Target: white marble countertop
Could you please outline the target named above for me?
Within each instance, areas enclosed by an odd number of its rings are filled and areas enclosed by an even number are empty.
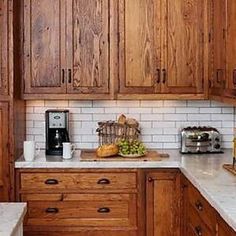
[[[222,168],[223,163],[232,163],[232,159],[231,150],[227,150],[222,154],[211,154],[189,155],[181,155],[178,150],[159,150],[157,151],[167,153],[171,156],[160,161],[152,161],[148,162],[138,161],[120,161],[82,162],[80,161],[79,152],[76,152],[72,160],[63,160],[59,157],[46,157],[43,152],[32,162],[25,162],[23,156],[15,162],[15,167],[18,168],[180,168],[182,172],[193,184],[219,213],[226,222],[236,231],[236,177]]]
[[[27,210],[26,203],[0,203],[0,235],[3,236],[10,236],[14,234],[17,228],[22,222]]]

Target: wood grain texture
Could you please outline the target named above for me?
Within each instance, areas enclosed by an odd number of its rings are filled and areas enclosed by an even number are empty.
[[[201,0],[185,0],[173,1],[167,0],[162,2],[164,3],[163,12],[163,40],[162,51],[164,55],[162,55],[164,63],[163,68],[167,70],[165,76],[163,70],[163,84],[162,91],[169,93],[189,94],[190,93],[203,93],[204,67],[204,26],[203,22],[204,16],[204,7],[205,1]]]
[[[44,0],[24,0],[24,36],[25,40],[24,45],[24,69],[25,93],[58,93],[56,92],[65,93],[65,86],[62,82],[62,68],[65,67],[65,49],[65,23],[64,1],[62,0],[54,0],[50,1]]]
[[[159,45],[160,45],[160,1],[146,0],[148,1],[138,0],[120,0],[119,4],[119,71],[120,93],[126,93],[131,94],[135,93],[139,94],[154,93],[160,90],[160,86],[158,82],[159,79],[160,59],[161,54]]]
[[[9,83],[8,79],[9,73],[9,54],[8,47],[9,42],[8,38],[9,28],[9,20],[8,16],[9,6],[8,0],[1,0],[0,3],[0,99],[1,99],[8,96],[9,94]]]
[[[227,33],[226,37],[227,37],[226,41],[227,59],[227,81],[226,88],[230,90],[236,89],[236,64],[235,60],[236,50],[235,40],[236,34],[236,27],[235,23],[236,19],[236,2],[233,0],[227,0]],[[235,97],[235,90],[234,92],[232,91],[232,97]]]
[[[81,226],[92,227],[101,226],[106,227],[110,226],[115,227],[136,227],[136,194],[64,194],[60,200],[53,201],[48,199],[48,195],[44,196],[44,194],[38,194],[38,199],[34,194],[33,202],[30,195],[23,195],[21,200],[25,201],[27,199],[28,204],[27,225],[48,225],[49,219],[51,226]],[[49,208],[55,208],[59,211],[56,213],[48,213],[45,211]],[[109,212],[105,213],[100,213],[98,209],[105,208],[109,209]]]
[[[109,44],[110,32],[109,24],[110,10],[110,0],[73,0],[68,2],[67,9],[67,18],[68,30],[67,39],[69,55],[68,58],[68,68],[70,68],[67,88],[68,88],[68,93],[97,94],[109,94],[110,76],[110,68],[109,64],[110,56]]]
[[[170,236],[174,236],[180,235],[180,176],[178,172],[155,172],[149,173],[146,177],[146,218],[146,226],[147,228],[146,235],[164,236],[162,235]]]
[[[211,22],[212,27],[211,34],[212,53],[211,57],[212,61],[212,73],[210,76],[210,85],[209,92],[211,96],[220,96],[223,94],[226,84],[226,26],[227,28],[226,21],[226,0],[216,1],[211,0],[213,1],[210,1],[212,24]]]
[[[232,228],[218,215],[217,218],[217,235],[220,236],[235,236],[236,234]]]
[[[8,147],[9,139],[9,131],[8,126],[9,114],[9,110],[8,103],[4,102],[0,102],[0,201],[8,201],[10,197],[10,184],[9,175],[10,173],[9,158],[10,160]]]
[[[23,173],[21,176],[21,186],[22,190],[38,190],[36,189],[45,190],[66,190],[70,189],[79,190],[99,190],[134,189],[136,188],[136,173],[118,173],[114,174],[110,173],[77,173],[79,174],[71,173],[31,173]],[[58,182],[56,184],[47,184],[46,181],[52,179]],[[100,183],[103,180],[105,180],[106,184]]]

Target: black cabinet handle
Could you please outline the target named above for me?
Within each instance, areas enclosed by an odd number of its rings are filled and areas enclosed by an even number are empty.
[[[164,85],[166,83],[167,79],[167,73],[166,69],[164,69],[162,70],[163,76],[163,81],[162,81]]]
[[[221,81],[221,72],[222,70],[221,69],[217,69],[216,72],[216,79],[217,83],[220,83]]]
[[[203,209],[203,204],[199,201],[198,200],[195,204],[196,208],[200,211],[204,210]]]
[[[68,69],[68,83],[71,83],[72,81],[72,70],[70,69]]]
[[[109,179],[103,178],[104,179],[99,179],[97,182],[97,184],[103,185],[107,185],[110,184],[110,180]]]
[[[198,227],[195,227],[195,231],[198,236],[202,236],[202,230],[200,226],[196,226]]]
[[[104,208],[100,208],[96,211],[99,213],[109,213],[110,211],[110,209],[106,207],[102,207]]]
[[[50,213],[55,214],[59,212],[59,209],[57,208],[48,208],[44,211],[47,213]]]
[[[156,83],[159,84],[161,79],[161,70],[160,69],[156,69]]]
[[[50,185],[57,185],[59,183],[58,180],[54,179],[47,179],[45,182],[45,184]]]
[[[65,82],[65,69],[62,69],[62,84],[66,83]]]
[[[233,72],[233,84],[236,85],[236,69],[234,69]]]

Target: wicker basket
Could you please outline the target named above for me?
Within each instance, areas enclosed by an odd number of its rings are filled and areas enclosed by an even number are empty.
[[[99,140],[99,145],[116,143],[123,139],[123,138],[130,141],[134,140],[139,139],[140,132],[139,125],[137,124],[132,125],[126,124],[120,124],[114,121],[106,121],[104,122],[100,122],[98,123],[99,127],[96,131],[98,132]]]

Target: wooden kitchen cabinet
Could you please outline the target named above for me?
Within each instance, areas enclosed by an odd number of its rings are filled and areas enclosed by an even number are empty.
[[[218,232],[217,236],[234,236],[236,235],[236,231],[235,233],[234,230],[219,216],[217,216],[217,232],[218,230],[217,234]]]
[[[147,174],[146,179],[146,235],[164,236],[180,236],[180,203],[181,199],[180,188],[180,175],[179,171],[175,170],[171,170],[167,171],[161,171],[151,172]]]
[[[127,170],[123,169],[109,170],[103,169],[101,170],[69,169],[54,170],[56,169],[24,170],[17,170],[17,197],[19,201],[23,201],[28,203],[28,211],[24,223],[25,235],[42,235],[65,236],[69,235],[94,236],[102,235],[121,236],[143,236],[142,230],[138,231],[139,227],[139,221],[141,216],[140,209],[136,206],[141,204],[140,196],[139,175],[136,170]]]
[[[148,98],[152,99],[159,98],[167,99],[190,98],[195,99],[200,98],[204,98],[204,84],[207,68],[205,40],[205,36],[207,33],[207,28],[204,22],[207,18],[207,1],[199,0],[186,1],[182,0],[178,1],[161,0],[153,1],[135,1],[121,0],[119,4],[119,93],[118,98],[141,98],[143,99]],[[129,14],[132,10],[133,14]]]
[[[212,70],[210,78],[209,91],[210,97],[221,97],[224,91],[226,84],[226,8],[227,0],[222,0],[216,1],[212,0],[210,3],[212,11],[211,10],[212,15],[211,18],[212,24],[212,28],[210,38],[212,45],[212,54],[211,58],[212,62]]]
[[[10,187],[9,184],[9,173],[10,169],[9,162],[9,151],[8,149],[9,137],[8,135],[9,131],[8,127],[9,113],[8,103],[4,102],[0,102],[0,202],[3,201],[7,201],[9,198]]]
[[[9,17],[8,13],[9,9],[9,1],[7,0],[0,0],[0,100],[6,98],[9,94],[9,67],[9,55],[8,48],[10,41],[8,40],[9,26],[9,22],[8,17]]]
[[[41,98],[50,99],[93,99],[91,98],[103,99],[110,98],[111,94],[112,61],[110,51],[110,41],[111,33],[114,29],[110,19],[112,15],[113,3],[108,0],[93,1],[81,0],[52,0],[54,1],[42,0],[36,1],[24,0],[24,51],[24,98],[33,99]]]
[[[24,81],[24,94],[53,94],[59,93],[63,94],[66,93],[66,83],[65,79],[66,69],[66,56],[65,21],[65,0],[54,0],[50,1],[46,0],[24,0],[24,55],[24,71],[23,75]]]
[[[226,52],[227,50],[226,57],[226,78],[227,76],[224,96],[235,99],[236,97],[236,64],[235,59],[236,59],[235,55],[236,51],[235,39],[236,35],[236,27],[235,23],[236,17],[236,2],[233,0],[227,0],[227,24],[226,45]]]
[[[109,59],[110,61],[110,46],[109,42],[110,38],[110,30],[109,26],[110,22],[110,1],[108,0],[93,1],[81,0],[68,1],[67,8],[67,24],[68,28],[67,37],[68,49],[67,47],[68,73],[68,77],[67,92],[74,94],[78,93],[81,94],[109,94],[110,74]]]

